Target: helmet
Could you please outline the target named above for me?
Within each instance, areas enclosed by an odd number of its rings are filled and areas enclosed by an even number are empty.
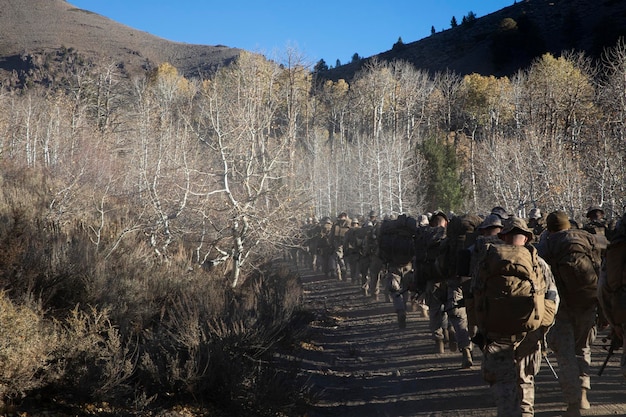
[[[589,207],[587,212],[586,215],[587,218],[592,218],[596,212],[600,212],[601,216],[605,216],[603,215],[605,214],[603,209],[597,206],[591,206],[593,207]]]
[[[551,213],[547,216],[546,223],[547,228],[549,231],[556,232],[563,230],[571,229],[571,224],[568,215],[564,211],[558,210],[560,211],[555,211]]]
[[[532,219],[538,219],[542,217],[542,214],[539,208],[534,208],[530,210],[529,214],[529,218]]]
[[[525,235],[531,240],[534,238],[534,234],[532,230],[529,229],[526,223],[523,219],[513,216],[504,221],[504,228],[500,231],[499,236],[505,235],[515,231],[520,232]]]
[[[498,227],[502,228],[503,226],[501,218],[498,215],[494,214],[489,214],[477,228],[478,229],[480,230],[485,229],[492,227]]]
[[[491,210],[491,214],[495,214],[499,216],[502,220],[505,220],[509,218],[509,216],[507,212],[503,207],[497,206]]]

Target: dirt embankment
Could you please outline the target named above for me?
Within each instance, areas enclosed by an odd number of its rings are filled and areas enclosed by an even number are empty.
[[[461,369],[461,354],[457,352],[434,353],[434,344],[429,337],[428,320],[418,312],[409,310],[406,330],[400,330],[391,304],[381,295],[378,300],[364,296],[356,285],[329,279],[310,271],[302,273],[305,292],[305,304],[319,317],[312,325],[311,338],[299,353],[302,364],[302,378],[308,380],[320,398],[306,417],[340,416],[353,417],[474,416],[496,416],[495,407],[488,387],[482,380],[480,374],[481,351],[474,349],[474,366],[470,369]],[[598,378],[597,373],[607,354],[602,345],[602,333],[594,345],[593,360],[592,389],[588,395],[593,409],[581,411],[583,416],[626,416],[626,381],[619,371],[619,351],[612,357],[602,376]],[[565,408],[558,382],[544,362],[536,382],[536,416],[560,416]],[[558,374],[559,370],[555,357],[549,357]]]

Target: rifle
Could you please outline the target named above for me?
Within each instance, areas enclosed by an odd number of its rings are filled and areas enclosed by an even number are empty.
[[[617,336],[614,331],[609,335],[611,343],[608,349],[608,353],[600,369],[599,368],[598,376],[601,376],[603,372],[607,365],[610,358],[613,354],[615,350],[620,348],[623,342],[622,339]],[[606,337],[603,342],[607,341]]]
[[[541,340],[541,354],[551,371],[556,380],[560,379],[559,378],[553,366],[548,358],[547,348],[546,344],[547,345],[545,337],[545,333],[544,333]]]
[[[555,370],[548,358],[547,354],[542,352],[542,355],[546,362],[552,372],[554,377],[558,380],[559,379],[558,375]]]

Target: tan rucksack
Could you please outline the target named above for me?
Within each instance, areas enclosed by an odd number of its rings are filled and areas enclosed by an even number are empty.
[[[537,329],[541,324],[545,310],[544,302],[546,286],[543,276],[541,276],[536,249],[532,245],[520,246],[505,244],[487,244],[487,248],[479,264],[476,285],[474,289],[474,306],[478,328],[481,333],[486,334],[494,333],[500,335],[509,336],[523,334]]]
[[[550,265],[555,278],[560,295],[567,306],[577,308],[588,308],[597,303],[597,294],[598,274],[601,262],[600,251],[597,247],[595,237],[588,232],[581,229],[569,229],[550,234],[546,241],[546,252],[545,259]]]

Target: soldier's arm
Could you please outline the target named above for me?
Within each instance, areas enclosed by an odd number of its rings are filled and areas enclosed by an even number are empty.
[[[538,258],[540,272],[544,279],[546,286],[546,290],[544,302],[545,306],[545,311],[541,326],[547,329],[553,325],[560,301],[555,279],[549,266],[542,258]]]

